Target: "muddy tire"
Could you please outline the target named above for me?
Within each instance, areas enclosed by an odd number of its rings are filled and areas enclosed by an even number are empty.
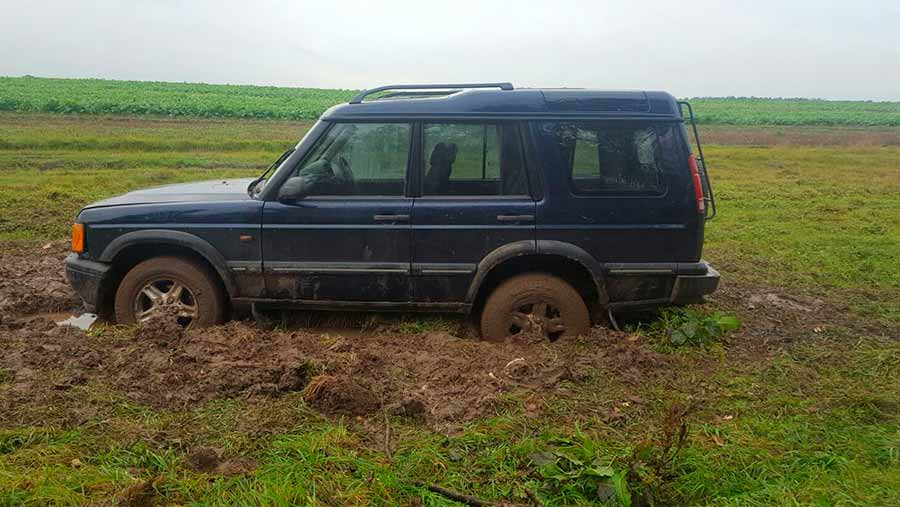
[[[183,327],[196,328],[206,327],[220,323],[224,320],[226,303],[224,295],[212,273],[204,266],[196,262],[184,258],[167,256],[153,258],[142,262],[133,267],[122,280],[116,292],[114,305],[116,321],[121,324],[132,324],[149,319],[163,312],[169,312]]]
[[[528,273],[513,277],[500,284],[488,297],[481,315],[481,330],[482,338],[489,341],[501,341],[510,336],[524,332],[542,334],[552,341],[561,337],[585,334],[589,331],[590,321],[588,308],[579,293],[569,284],[559,277],[542,273]]]

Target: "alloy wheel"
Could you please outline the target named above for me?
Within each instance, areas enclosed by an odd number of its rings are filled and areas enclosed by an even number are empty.
[[[193,293],[188,287],[176,280],[169,278],[158,278],[146,283],[136,296],[134,302],[134,317],[137,322],[146,322],[154,317],[167,314],[175,316],[178,323],[184,327],[189,327],[198,315],[197,303]]]
[[[553,303],[545,301],[535,301],[537,302],[523,304],[516,307],[510,312],[510,323],[509,332],[511,336],[524,332],[541,334],[547,337],[550,341],[554,341],[565,333],[566,325],[563,317],[559,309]]]

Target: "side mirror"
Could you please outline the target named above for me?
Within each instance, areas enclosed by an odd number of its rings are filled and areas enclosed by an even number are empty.
[[[278,202],[289,202],[299,200],[311,194],[313,189],[313,182],[303,176],[296,176],[288,179],[280,188],[277,196]]]

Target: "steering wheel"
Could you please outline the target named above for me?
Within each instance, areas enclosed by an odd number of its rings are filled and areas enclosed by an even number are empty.
[[[340,179],[351,184],[354,180],[354,176],[349,163],[344,156],[339,156],[337,162],[336,166],[334,169],[335,175]]]

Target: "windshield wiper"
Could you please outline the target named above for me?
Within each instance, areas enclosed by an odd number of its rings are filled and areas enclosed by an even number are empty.
[[[247,190],[247,192],[252,198],[254,190],[259,183],[264,180],[269,173],[272,169],[277,167],[287,158],[295,151],[295,148],[291,148],[287,150],[272,163],[259,177],[249,183]]]

